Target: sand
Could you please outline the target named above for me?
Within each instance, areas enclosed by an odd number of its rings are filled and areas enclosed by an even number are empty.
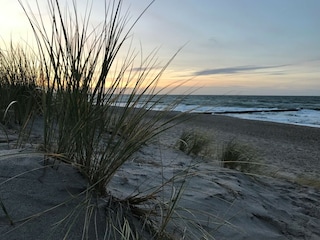
[[[169,130],[146,145],[116,173],[108,188],[109,192],[115,197],[124,198],[138,194],[143,195],[175,176],[188,172],[188,178],[177,178],[164,187],[157,199],[170,204],[172,197],[182,184],[184,190],[171,222],[168,226],[178,240],[183,236],[187,239],[231,239],[320,239],[320,189],[309,184],[298,184],[297,180],[305,178],[319,180],[320,151],[319,153],[320,129],[315,128],[240,119],[229,117],[200,114]],[[79,198],[73,197],[85,191],[87,184],[83,177],[73,168],[65,164],[43,170],[43,156],[30,155],[41,139],[39,133],[35,133],[29,145],[22,149],[11,149],[4,141],[4,135],[0,136],[1,147],[0,156],[0,183],[1,199],[15,225],[10,224],[3,211],[0,210],[0,239],[61,239],[67,230],[61,224],[53,230],[54,224],[69,214],[84,199],[83,195]],[[220,167],[216,161],[207,158],[187,156],[174,147],[182,131],[195,128],[204,131],[213,139],[213,147],[218,147],[234,138],[249,144],[256,149],[267,168],[260,176],[253,177],[241,172]],[[85,212],[82,208],[67,239],[81,239]],[[105,223],[105,201],[101,199],[97,201],[100,207],[96,219],[102,227]],[[9,137],[13,143],[17,136],[13,131],[9,131]],[[98,239],[103,239],[103,231],[98,229]],[[91,230],[89,239],[95,239]]]
[[[317,178],[320,176],[320,128],[294,125],[252,120],[247,120],[224,116],[219,116],[203,115],[201,114],[187,123],[202,129],[211,134],[214,139],[219,143],[233,139],[248,143],[256,149],[263,158],[265,163],[278,170],[279,174],[292,175],[295,177],[301,175]]]

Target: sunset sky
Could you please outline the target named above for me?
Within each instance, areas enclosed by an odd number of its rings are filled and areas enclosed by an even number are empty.
[[[200,87],[196,94],[271,95],[320,95],[320,0],[271,0],[265,1],[245,0],[156,0],[144,15],[133,30],[133,43],[137,45],[139,51],[141,42],[143,56],[147,56],[150,51],[159,47],[158,58],[164,64],[180,47],[184,46],[172,63],[163,77],[163,81],[170,81],[190,79],[179,91],[183,91],[189,87]],[[0,33],[1,41],[13,40],[21,42],[28,42],[32,35],[28,22],[17,0],[2,0],[0,11]],[[128,8],[133,20],[151,2],[147,0],[124,0],[124,11]],[[103,0],[93,0],[92,21],[96,23],[103,19]],[[77,1],[80,8],[85,6],[83,1]],[[31,4],[36,0],[28,0]]]

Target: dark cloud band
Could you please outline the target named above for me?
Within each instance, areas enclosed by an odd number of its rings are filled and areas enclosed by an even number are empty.
[[[248,72],[258,70],[268,69],[273,68],[277,68],[282,67],[287,65],[279,65],[277,66],[242,66],[223,68],[211,69],[201,70],[203,71],[198,71],[193,74],[195,76],[211,75],[220,74],[232,74],[242,72]]]

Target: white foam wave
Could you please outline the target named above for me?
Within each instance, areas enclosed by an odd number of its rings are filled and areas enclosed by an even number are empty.
[[[239,118],[248,119],[254,120],[267,121],[282,123],[299,125],[306,126],[316,127],[320,127],[320,111],[304,109],[298,111],[278,112],[263,112],[259,113],[241,114],[226,114],[226,115],[235,117]]]

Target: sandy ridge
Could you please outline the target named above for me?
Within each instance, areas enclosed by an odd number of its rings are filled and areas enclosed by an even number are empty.
[[[199,115],[171,129],[148,144],[119,170],[108,187],[112,194],[119,197],[125,197],[146,191],[181,172],[187,170],[190,176],[185,182],[185,189],[177,212],[180,218],[168,225],[178,239],[184,236],[188,239],[199,239],[205,236],[217,239],[320,239],[320,189],[293,183],[292,181],[269,177],[252,178],[240,172],[221,168],[215,164],[188,156],[173,147],[184,129],[200,128],[213,136],[216,144],[235,138],[253,145],[259,149],[267,163],[277,166],[283,172],[297,176],[302,173],[319,177],[319,139],[320,129],[273,123],[238,119],[222,116]],[[58,168],[50,168],[43,177],[42,158],[25,157],[0,160],[1,198],[14,220],[24,218],[62,202],[85,189],[86,183],[78,172],[66,165],[62,165]],[[70,210],[79,203],[79,198],[73,201],[30,221],[15,230],[9,223],[2,212],[0,216],[0,239],[61,239],[61,229],[53,232],[52,225],[71,211]],[[81,227],[83,222],[80,217],[68,239],[79,239],[81,235]],[[168,185],[160,197],[164,200],[169,199],[172,193],[173,185]],[[8,178],[35,168],[40,169],[31,172],[6,183]],[[7,150],[4,143],[0,155],[14,150]],[[176,187],[184,181],[175,181]],[[188,225],[188,231],[182,230]],[[35,142],[39,136],[35,135]]]

